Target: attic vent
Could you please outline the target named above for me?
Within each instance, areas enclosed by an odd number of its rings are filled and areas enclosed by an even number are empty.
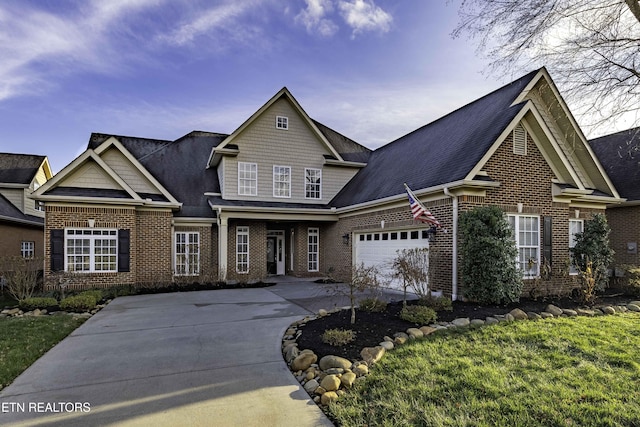
[[[519,155],[527,155],[527,133],[526,129],[521,125],[523,124],[518,124],[513,131],[513,153]]]

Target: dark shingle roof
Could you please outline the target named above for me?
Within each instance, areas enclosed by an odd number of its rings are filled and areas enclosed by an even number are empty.
[[[30,184],[46,157],[45,156],[7,153],[0,153],[0,183],[23,184],[27,185]]]
[[[115,135],[93,134],[89,143],[89,148],[95,148],[111,136],[116,137],[123,145],[184,207],[175,216],[192,217],[213,217],[214,213],[208,205],[205,192],[219,193],[220,189],[216,169],[206,169],[208,159],[212,149],[229,135],[224,134],[198,131],[194,131],[174,141],[160,140]],[[157,200],[157,196],[152,194],[152,199]]]
[[[27,215],[23,213],[7,199],[0,193],[0,217],[18,220],[19,222],[26,221],[43,225],[44,225],[44,218],[36,217],[31,215]]]
[[[314,123],[338,153],[347,161],[366,162],[371,154],[371,150],[319,122],[312,119]]]
[[[467,105],[372,152],[367,164],[336,196],[331,203],[332,206],[341,207],[362,203],[400,194],[404,192],[403,183],[407,183],[414,191],[463,179],[481,159],[505,128],[525,104],[510,105],[539,71],[536,70],[505,86]]]
[[[621,197],[625,198],[630,201],[640,200],[640,127],[589,140],[589,143]]]

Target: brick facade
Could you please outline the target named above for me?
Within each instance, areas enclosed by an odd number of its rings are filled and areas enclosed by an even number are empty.
[[[34,256],[43,259],[45,254],[44,248],[43,227],[23,225],[8,223],[0,223],[0,234],[2,241],[0,247],[0,257],[17,257],[21,256],[21,243],[24,241],[34,242]]]
[[[611,229],[610,240],[610,246],[615,251],[614,258],[614,266],[619,267],[623,265],[640,265],[640,256],[638,250],[638,244],[640,244],[640,206],[624,206],[607,209],[606,216]],[[635,250],[627,248],[630,243],[635,245]]]

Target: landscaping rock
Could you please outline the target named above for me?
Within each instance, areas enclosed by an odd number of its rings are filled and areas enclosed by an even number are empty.
[[[600,316],[604,315],[603,311],[600,311],[602,310],[596,308],[596,309],[592,310],[594,311],[594,315],[596,316]]]
[[[3,310],[3,314],[6,314],[10,316],[18,315],[20,313],[20,309],[18,308],[12,308],[14,309]]]
[[[578,308],[575,310],[578,316],[582,316],[591,317],[595,316],[595,312],[593,310],[587,309]]]
[[[540,313],[540,314],[543,319],[546,319],[556,317],[553,314],[545,311],[543,312]]]
[[[388,336],[384,336],[383,339],[383,341],[390,342],[392,342],[392,344],[394,340],[390,337]]]
[[[320,402],[324,405],[329,405],[329,404],[338,400],[338,394],[333,391],[329,391],[321,395]]]
[[[397,332],[393,334],[394,338],[404,338],[406,340],[410,339],[409,338],[408,334],[403,332]]]
[[[304,385],[304,389],[310,394],[314,392],[319,386],[319,384],[317,380],[313,379],[309,381]]]
[[[555,305],[550,304],[546,306],[545,312],[551,313],[554,316],[560,316],[563,314],[563,310]]]
[[[350,360],[337,356],[333,355],[328,355],[321,358],[319,364],[320,369],[324,371],[331,368],[338,368],[347,369],[351,368],[352,364]]]
[[[303,371],[308,369],[311,365],[317,361],[317,356],[313,353],[307,353],[303,351],[303,352],[296,357],[291,364],[291,369],[294,371]]]
[[[578,314],[575,310],[567,309],[562,309],[564,315],[571,317],[576,317]]]
[[[353,369],[353,373],[354,373],[359,377],[367,375],[369,372],[368,366],[365,364],[357,364]]]
[[[511,310],[509,314],[516,320],[524,320],[528,319],[528,317],[526,313],[522,310],[518,308],[514,308],[516,309]]]
[[[315,370],[312,370],[310,367],[309,371],[308,369],[305,376],[305,380],[309,381],[314,379],[315,377]]]
[[[319,309],[318,311],[318,315],[321,317],[327,316],[328,313],[327,310],[323,309]]]
[[[393,343],[396,345],[401,345],[405,344],[408,339],[409,338],[400,337],[396,337]]]
[[[363,348],[360,354],[362,358],[367,364],[369,366],[371,366],[378,362],[384,355],[386,350],[380,346],[374,347],[367,347]]]
[[[388,350],[392,350],[394,348],[394,344],[391,342],[385,341],[383,341],[378,345],[384,348],[388,351]]]
[[[629,308],[627,309],[634,312],[640,312],[640,305],[630,303],[625,307]]]
[[[635,305],[640,306],[640,301],[632,301],[628,303],[631,304]]]
[[[345,387],[350,388],[353,384],[356,378],[356,374],[352,372],[348,372],[344,374],[343,374],[341,378],[340,377],[341,384]]]
[[[606,314],[610,315],[615,314],[616,310],[612,307],[610,306],[606,306],[602,308],[603,313]]]
[[[336,375],[328,375],[321,381],[320,386],[328,392],[338,390],[340,386],[341,382],[340,378]]]
[[[438,329],[428,326],[422,326],[420,329],[421,332],[422,330],[423,336],[431,335],[430,334],[436,331]]]
[[[452,321],[451,324],[456,327],[465,327],[470,325],[470,321],[469,318],[457,318]]]
[[[486,317],[485,322],[485,324],[490,325],[496,324],[499,323],[498,319],[497,319],[494,317]]]
[[[538,320],[542,318],[543,317],[539,314],[534,312],[526,312],[528,319],[533,320]]]
[[[470,323],[473,326],[481,326],[485,324],[485,321],[481,319],[472,319]]]
[[[290,363],[294,360],[299,356],[299,351],[297,347],[298,346],[289,346],[288,349],[285,354],[285,360],[288,362],[286,363]]]
[[[504,315],[504,317],[505,321],[510,322],[515,321],[515,318],[512,314],[508,313]]]
[[[423,338],[424,336],[423,332],[420,329],[416,328],[408,328],[406,332],[409,336],[410,339],[414,339]]]

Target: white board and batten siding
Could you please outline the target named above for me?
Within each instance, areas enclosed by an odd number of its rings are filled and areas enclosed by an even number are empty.
[[[414,229],[364,232],[358,232],[354,233],[354,260],[358,266],[362,263],[366,266],[376,266],[379,270],[381,282],[385,287],[402,290],[402,283],[400,279],[395,279],[392,277],[393,267],[393,262],[397,255],[397,251],[404,249],[425,248],[429,249],[429,241],[426,227]]]

